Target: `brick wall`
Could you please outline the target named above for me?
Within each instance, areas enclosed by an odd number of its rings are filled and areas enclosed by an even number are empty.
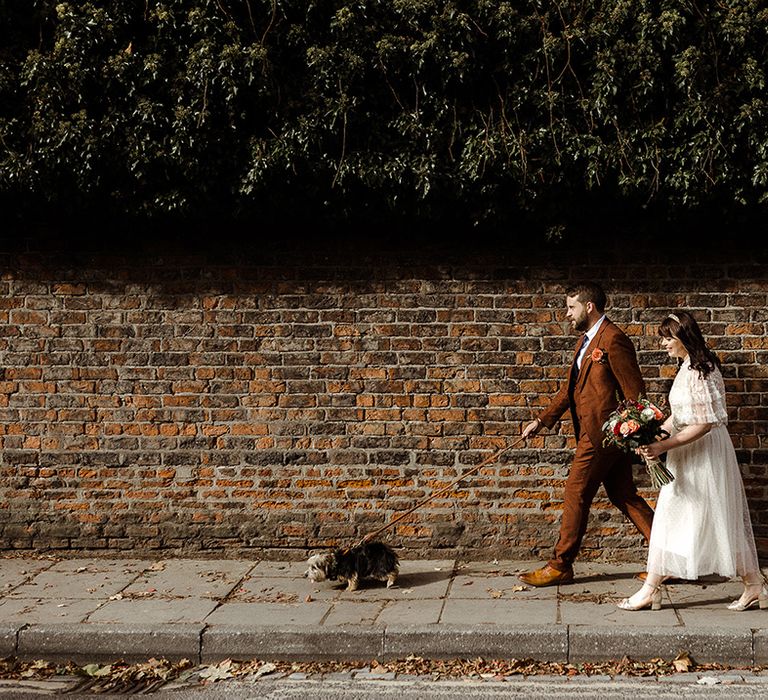
[[[74,251],[53,243],[4,243],[0,283],[0,543],[4,550],[92,550],[304,558],[308,549],[351,542],[394,517],[514,439],[563,378],[574,340],[564,323],[564,285],[579,276],[602,280],[610,293],[609,315],[634,338],[651,398],[662,400],[676,369],[660,350],[654,324],[672,307],[691,307],[725,364],[731,432],[741,461],[761,557],[768,555],[767,349],[768,283],[764,261],[740,252],[647,251],[628,260],[624,248],[587,253],[557,246],[532,252],[501,248],[301,243],[266,248],[223,240],[223,251],[214,244],[102,247],[82,244]],[[568,421],[557,429],[518,448],[447,494],[425,505],[382,536],[408,556],[445,553],[476,557],[547,558],[555,541],[573,439]],[[642,561],[645,549],[638,534],[606,500],[601,489],[593,511],[582,557]],[[635,468],[644,495],[654,500],[640,465]]]

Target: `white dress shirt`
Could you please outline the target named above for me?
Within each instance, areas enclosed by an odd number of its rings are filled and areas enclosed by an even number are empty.
[[[580,370],[583,358],[587,347],[597,333],[597,332],[602,322],[606,317],[604,313],[598,320],[585,334],[586,342],[583,343],[576,360],[577,369]]]

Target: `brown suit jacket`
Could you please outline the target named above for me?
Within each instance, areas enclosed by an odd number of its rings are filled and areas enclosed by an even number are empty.
[[[537,418],[548,428],[552,428],[562,416],[566,409],[570,409],[577,441],[582,430],[586,432],[595,448],[602,448],[603,433],[602,426],[622,398],[636,399],[645,393],[645,386],[639,367],[634,346],[626,334],[606,317],[601,324],[596,335],[586,349],[580,371],[576,369],[575,360],[582,341],[582,335],[578,339],[569,375],[547,408]],[[602,361],[593,360],[591,354],[598,349],[603,352]]]

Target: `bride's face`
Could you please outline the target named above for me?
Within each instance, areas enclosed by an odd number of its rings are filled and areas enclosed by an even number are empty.
[[[662,337],[661,342],[664,349],[669,355],[670,357],[683,359],[689,355],[683,344],[680,340],[673,336],[669,337]]]

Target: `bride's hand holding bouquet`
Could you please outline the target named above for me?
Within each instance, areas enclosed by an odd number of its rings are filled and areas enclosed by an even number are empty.
[[[666,451],[660,442],[660,437],[655,442],[638,447],[635,452],[645,459],[649,459],[654,460],[659,458]]]
[[[656,441],[666,433],[663,429],[664,415],[658,407],[647,399],[640,397],[637,401],[626,399],[621,401],[603,425],[604,445],[613,445],[626,452],[635,452],[643,458],[654,487],[658,488],[672,481],[674,477],[659,458],[665,449]]]

